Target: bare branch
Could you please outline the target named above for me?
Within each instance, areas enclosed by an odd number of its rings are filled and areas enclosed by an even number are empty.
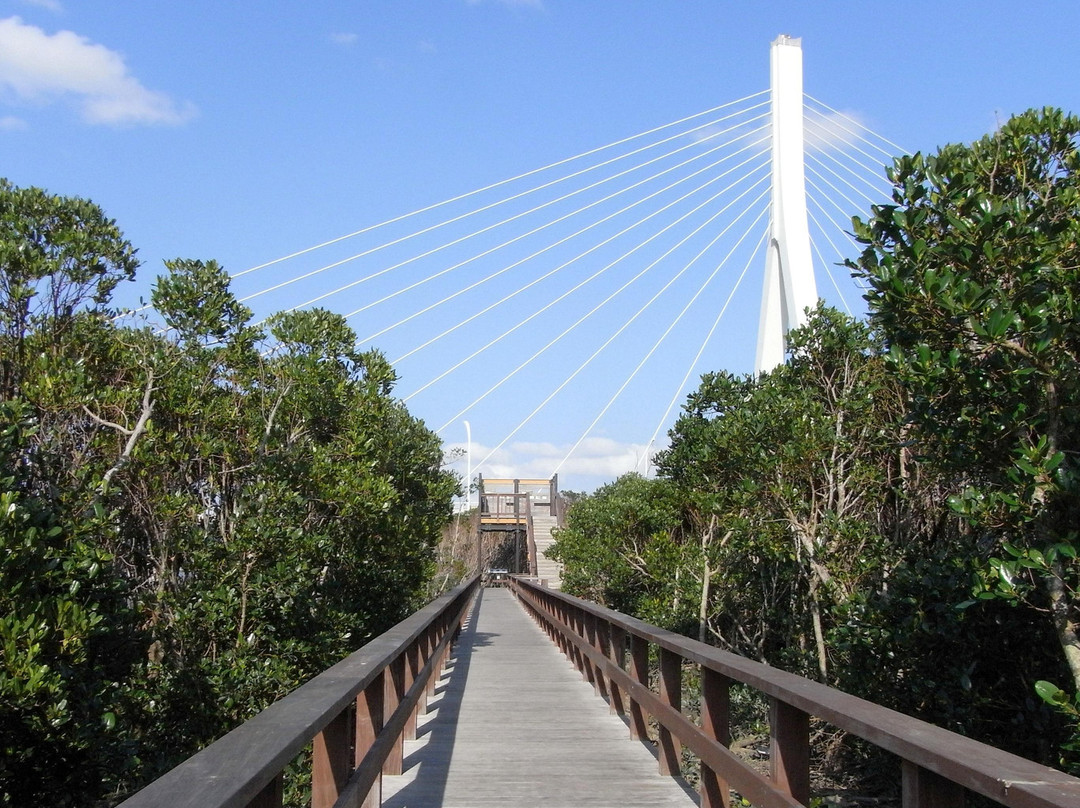
[[[84,404],[82,407],[83,411],[95,422],[102,426],[113,429],[126,436],[132,435],[132,430],[115,423],[106,420],[97,415]]]
[[[148,370],[147,381],[142,402],[142,409],[138,420],[133,430],[123,430],[128,437],[125,447],[116,463],[104,475],[99,491],[104,495],[112,479],[128,461],[137,441],[145,430],[151,416],[153,406],[152,395],[154,388],[154,373],[152,368]]]

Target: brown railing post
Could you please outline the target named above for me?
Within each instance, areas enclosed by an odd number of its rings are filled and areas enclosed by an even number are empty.
[[[384,682],[384,714],[388,719],[396,711],[405,693],[404,683],[406,662],[403,652],[386,668]],[[392,751],[387,757],[383,767],[383,775],[401,775],[403,764],[403,736],[399,736],[394,742]]]
[[[634,634],[631,637],[631,649],[630,674],[633,680],[647,689],[648,685],[648,660],[649,644],[645,639]],[[631,697],[630,702],[630,731],[632,740],[647,740],[647,725],[644,712],[639,701]]]
[[[963,808],[965,800],[964,790],[961,786],[907,760],[902,760],[902,808]]]
[[[701,713],[702,729],[706,736],[725,748],[730,746],[730,687],[732,682],[729,678],[706,667],[701,666]],[[729,808],[730,802],[729,784],[707,766],[702,765],[701,770],[700,804],[702,808]]]
[[[575,654],[577,667],[587,681],[595,686],[593,667],[590,659],[575,645]],[[574,633],[580,638],[587,638],[586,631],[586,622],[587,618],[583,609],[579,608],[574,609],[573,625]]]
[[[610,654],[612,661],[623,670],[627,670],[626,655],[628,640],[628,634],[624,629],[611,625]],[[629,696],[620,686],[616,685],[613,688],[613,702],[617,715],[626,716]]]
[[[421,668],[420,659],[420,638],[417,638],[407,649],[404,655],[405,661],[404,672],[405,676],[402,695],[410,690]],[[420,707],[418,703],[410,712],[403,733],[403,740],[414,740],[416,736],[417,720]]]
[[[312,808],[332,808],[347,780],[351,769],[351,729],[352,719],[351,710],[345,709],[315,736],[313,743],[312,772]]]
[[[665,648],[660,648],[660,677],[659,684],[661,701],[677,711],[681,711],[681,668],[682,660],[679,655]],[[668,728],[662,725],[659,728],[659,768],[661,774],[679,776],[681,768],[681,745]]]
[[[247,808],[281,808],[283,801],[283,774],[279,773],[251,800],[247,804]]]
[[[385,671],[377,675],[366,688],[358,694],[356,702],[356,717],[354,767],[359,766],[384,726],[384,689]],[[361,808],[378,808],[381,804],[381,775],[376,781]]]
[[[600,637],[601,645],[601,650],[608,659],[615,665],[621,668],[623,664],[622,653],[623,634],[619,631],[609,622],[604,620]],[[609,696],[609,711],[613,714],[623,715],[625,711],[621,689],[613,678],[609,678],[608,682]]]
[[[587,656],[585,661],[591,674],[590,679],[594,686],[594,692],[606,701],[608,692],[606,678],[600,665],[594,662]],[[600,621],[595,615],[591,614],[584,615],[585,639],[588,645],[594,650],[600,650]]]
[[[421,701],[423,714],[427,715],[428,703],[434,692],[443,667],[443,660],[439,658],[436,662],[431,676],[427,682],[425,696]],[[428,629],[424,661],[425,665],[432,657],[443,632],[442,620]]]
[[[804,805],[809,803],[810,778],[809,715],[779,699],[770,698],[770,776],[776,787]]]
[[[555,604],[555,612],[557,619],[567,626],[573,628],[572,619],[569,607],[565,602],[560,601]],[[573,645],[565,635],[564,636],[560,630],[559,635],[562,637],[563,651],[570,663],[574,664],[574,656]]]

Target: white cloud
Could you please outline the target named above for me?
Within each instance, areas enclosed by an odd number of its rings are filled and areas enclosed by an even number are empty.
[[[359,38],[358,34],[351,32],[335,32],[330,35],[330,41],[335,44],[347,47],[353,46],[358,42]]]
[[[70,31],[61,31],[51,35],[39,28],[24,23],[18,16],[0,20],[0,87],[27,101],[50,101],[57,98],[68,98],[75,101],[85,121],[94,124],[180,124],[196,112],[190,104],[180,107],[166,94],[148,89],[130,74],[120,54]]]
[[[837,112],[825,114],[816,114],[807,118],[804,129],[805,144],[807,148],[819,151],[835,150],[851,144],[863,137],[860,133],[867,130],[856,112]]]
[[[559,445],[548,442],[516,442],[492,452],[490,447],[474,441],[472,445],[473,478],[479,473],[488,478],[548,479],[557,467],[562,488],[590,491],[632,470],[645,475],[649,459],[664,446],[625,442],[602,437],[584,439],[568,458],[572,444]],[[448,456],[454,459],[447,465],[464,479],[466,475],[467,459],[463,454],[465,447],[463,442],[449,443],[445,448]]]
[[[27,124],[25,120],[12,116],[0,116],[0,131],[18,131],[28,129]]]
[[[57,0],[22,0],[23,4],[36,7],[43,8],[54,13],[59,13],[63,11],[61,3]]]

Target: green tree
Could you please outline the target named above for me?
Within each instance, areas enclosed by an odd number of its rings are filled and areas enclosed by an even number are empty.
[[[580,497],[569,510],[566,526],[557,531],[555,546],[548,552],[564,564],[563,586],[566,590],[624,612],[638,615],[664,625],[677,625],[685,619],[676,590],[681,573],[682,512],[674,487],[667,480],[648,480],[635,473],[628,473],[590,495]]]
[[[316,309],[271,318],[268,335],[250,323],[251,312],[233,296],[225,269],[214,261],[170,260],[151,297],[168,330],[118,325],[105,315],[114,284],[134,271],[133,250],[93,203],[15,190],[5,183],[0,190],[0,257],[6,261],[0,295],[0,355],[5,361],[0,411],[0,720],[4,726],[0,781],[6,801],[93,804],[152,778],[405,616],[422,596],[457,481],[443,469],[440,440],[393,398],[395,374],[381,353],[356,351],[355,335],[340,316]]]
[[[134,249],[100,208],[88,200],[55,196],[37,188],[18,188],[0,177],[0,398],[10,398],[17,393],[28,363],[27,338],[33,331],[46,336],[45,347],[57,348],[66,337],[76,314],[82,309],[105,307],[118,283],[133,278],[138,265]]]
[[[980,597],[1022,600],[1048,612],[1076,688],[1080,688],[1080,640],[1076,527],[1080,513],[1078,458],[1080,450],[1080,188],[1080,119],[1051,108],[1015,116],[997,131],[970,145],[948,145],[935,154],[900,157],[888,173],[893,185],[893,203],[875,207],[868,221],[854,220],[856,236],[868,246],[853,267],[871,285],[868,295],[873,319],[888,341],[890,363],[909,392],[913,433],[921,453],[964,489],[951,501],[985,543],[994,558],[976,588]]]
[[[37,490],[50,460],[34,449],[32,440],[37,429],[25,403],[0,401],[0,728],[0,804],[79,804],[107,792],[132,774],[132,739],[125,682],[135,673],[140,657],[136,616],[129,604],[130,592],[114,566],[112,557],[95,543],[94,531],[100,528],[100,513],[73,523]]]
[[[790,333],[790,361],[759,379],[720,373],[706,375],[671,433],[671,447],[658,458],[658,469],[684,489],[694,522],[711,529],[700,530],[702,557],[713,556],[701,569],[708,579],[721,570],[729,581],[735,569],[746,575],[747,591],[761,592],[761,600],[739,608],[731,600],[743,596],[734,592],[724,605],[729,615],[741,615],[740,621],[715,630],[729,644],[738,635],[760,655],[783,641],[794,615],[807,615],[808,624],[790,626],[795,633],[805,631],[814,647],[814,667],[821,680],[829,680],[828,612],[877,580],[885,570],[887,537],[879,514],[890,504],[897,470],[896,429],[898,399],[867,327],[830,309],[817,308],[804,327]],[[763,636],[772,630],[775,639],[768,643]]]

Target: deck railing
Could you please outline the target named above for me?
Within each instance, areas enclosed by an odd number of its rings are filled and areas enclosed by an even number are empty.
[[[284,768],[312,743],[312,808],[378,806],[381,801],[381,775],[401,774],[403,740],[415,738],[417,714],[425,708],[480,583],[478,576],[439,598],[215,742],[123,802],[120,808],[145,808],[168,805],[178,808],[276,808],[282,804]]]
[[[1073,777],[829,687],[678,635],[597,605],[517,578],[510,586],[538,622],[614,710],[627,718],[631,737],[646,740],[649,716],[658,723],[658,763],[661,773],[679,775],[682,745],[688,747],[701,762],[700,804],[712,808],[729,805],[729,787],[760,808],[793,808],[810,802],[810,720],[813,716],[894,754],[902,761],[903,808],[956,808],[963,805],[967,789],[1011,808],[1058,808],[1080,805],[1080,780]],[[764,694],[770,702],[770,776],[758,774],[730,751],[730,687],[739,682]],[[700,726],[681,711],[682,673],[684,664],[697,665],[701,675]],[[649,682],[650,648],[659,659],[659,687],[652,691]]]

